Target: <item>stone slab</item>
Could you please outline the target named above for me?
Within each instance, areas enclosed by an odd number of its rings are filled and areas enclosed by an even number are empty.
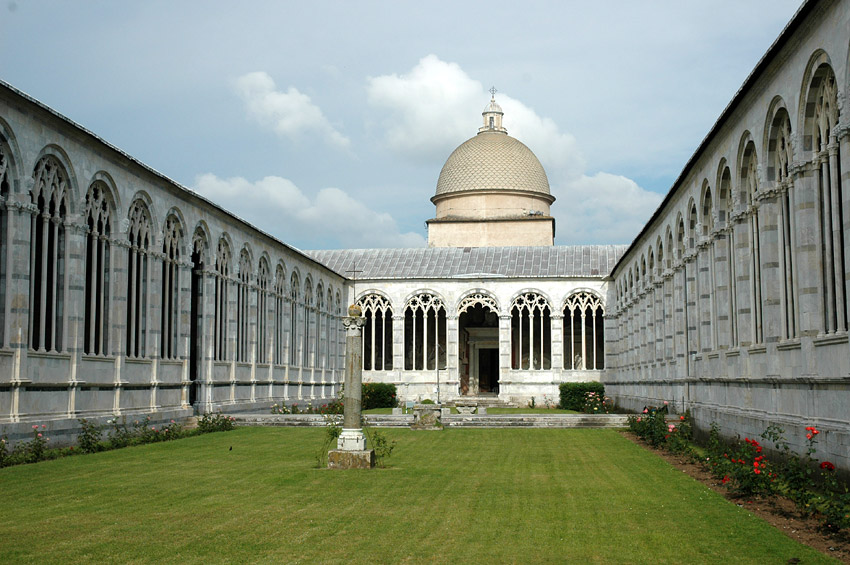
[[[376,456],[374,450],[357,451],[337,450],[331,450],[328,454],[328,468],[333,469],[367,469],[374,468],[376,464]]]

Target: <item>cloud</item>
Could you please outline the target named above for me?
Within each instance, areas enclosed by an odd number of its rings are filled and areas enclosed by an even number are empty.
[[[323,114],[320,108],[311,101],[310,97],[302,93],[292,86],[285,92],[277,90],[274,80],[265,72],[251,72],[236,79],[236,89],[246,106],[249,115],[262,125],[271,127],[276,133],[294,140],[310,132],[320,133],[327,143],[343,148],[350,146],[350,140],[334,128]]]
[[[559,241],[572,244],[583,243],[630,243],[662,201],[662,195],[644,189],[627,177],[600,172],[592,176],[584,175],[552,187],[557,200],[552,206],[552,212],[556,219],[556,232]]]
[[[223,179],[211,173],[196,176],[194,190],[249,222],[290,244],[305,248],[423,247],[426,243],[422,235],[412,232],[400,233],[397,223],[389,214],[375,211],[338,188],[323,188],[311,199],[289,180],[278,176],[269,176],[254,182],[238,177]]]
[[[660,202],[661,195],[644,189],[627,177],[606,172],[587,173],[585,160],[577,140],[571,133],[562,131],[554,120],[537,114],[534,109],[504,93],[498,93],[496,99],[505,112],[504,124],[509,134],[525,143],[540,160],[546,170],[552,193],[558,198],[550,210],[557,220],[558,244],[617,243],[631,241]],[[406,73],[369,78],[367,88],[369,103],[388,116],[384,121],[386,144],[390,150],[414,161],[431,160],[437,168],[460,143],[474,135],[482,122],[480,116],[489,95],[480,82],[470,77],[458,64],[443,61],[433,54],[423,58]]]

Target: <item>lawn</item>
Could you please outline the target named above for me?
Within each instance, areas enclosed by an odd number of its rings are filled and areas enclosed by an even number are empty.
[[[435,431],[381,430],[398,443],[386,469],[367,471],[332,471],[316,468],[316,453],[325,433],[321,428],[245,428],[234,431],[0,470],[0,561],[22,563],[180,562],[185,563],[260,562],[411,562],[782,563],[795,556],[805,563],[829,562],[825,556],[797,543],[611,430],[477,429]]]

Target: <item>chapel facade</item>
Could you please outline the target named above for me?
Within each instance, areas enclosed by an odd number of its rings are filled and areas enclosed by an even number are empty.
[[[850,0],[806,0],[758,64],[687,163],[660,206],[631,245],[554,246],[553,201],[545,171],[529,148],[507,134],[501,107],[491,98],[480,131],[450,154],[438,178],[427,248],[300,252],[159,173],[11,85],[0,82],[0,434],[25,438],[34,422],[49,424],[52,438],[73,437],[80,419],[149,415],[155,423],[220,409],[267,409],[272,403],[321,402],[336,396],[343,380],[344,341],[340,319],[348,304],[359,303],[367,319],[363,347],[364,379],[396,383],[401,400],[455,400],[470,396],[517,402],[556,400],[559,382],[600,380],[618,405],[634,409],[667,401],[692,412],[696,426],[706,429],[715,421],[729,434],[757,435],[770,423],[782,424],[790,438],[802,438],[805,425],[819,426],[821,456],[850,470],[850,315],[850,122],[846,105],[850,83]]]

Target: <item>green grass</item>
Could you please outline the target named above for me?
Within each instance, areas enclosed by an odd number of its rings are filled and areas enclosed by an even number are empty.
[[[388,468],[368,471],[333,471],[316,468],[315,454],[326,432],[318,428],[244,428],[234,431],[0,470],[0,561],[19,563],[195,563],[386,562],[661,563],[783,563],[796,556],[806,563],[828,562],[828,558],[796,542],[611,430],[546,430],[538,429],[413,431],[389,429],[381,431],[398,442]]]
[[[392,414],[392,408],[372,408],[374,409],[363,410],[362,413],[365,414]]]

